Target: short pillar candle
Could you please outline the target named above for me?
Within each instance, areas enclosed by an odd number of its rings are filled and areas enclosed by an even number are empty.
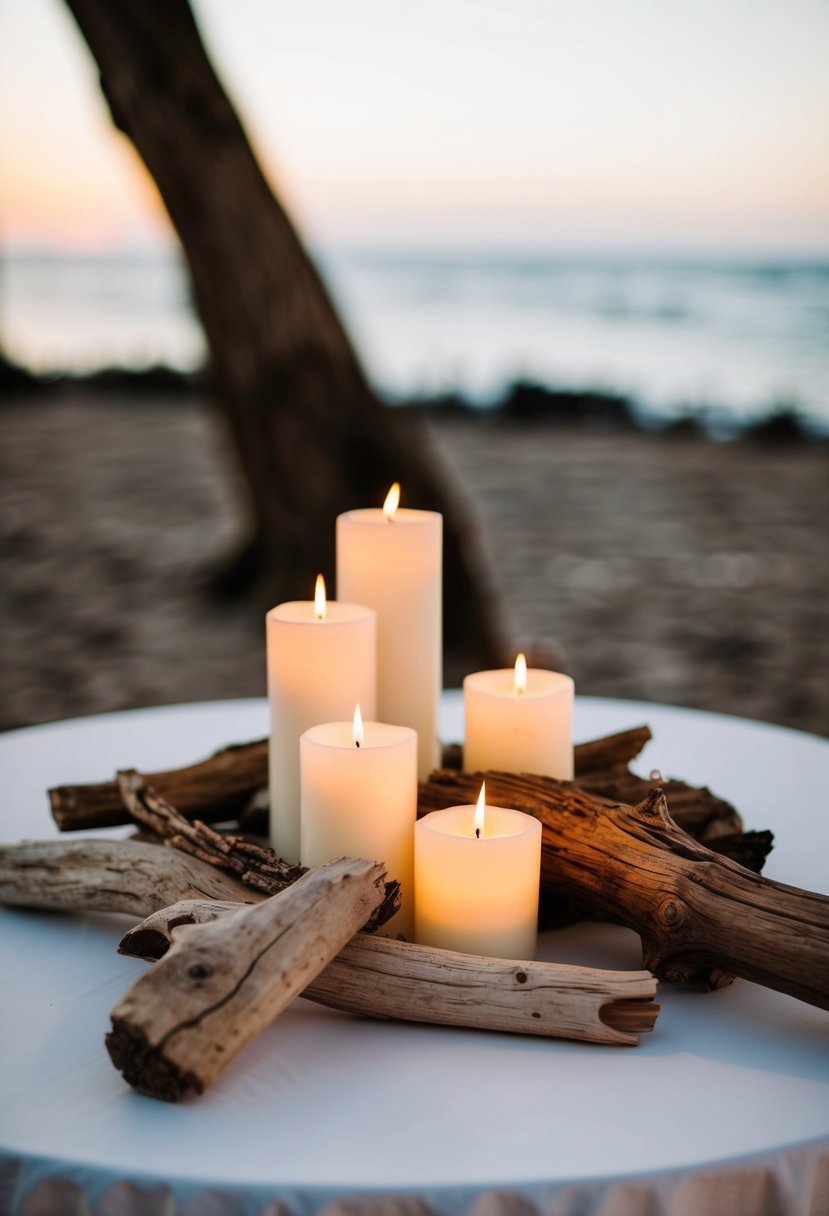
[[[511,809],[483,805],[484,789],[477,807],[468,805],[431,812],[417,822],[415,830],[415,940],[420,944],[480,955],[532,961],[536,953],[541,850],[541,824],[533,817]]]
[[[273,849],[288,862],[300,861],[300,735],[314,724],[350,717],[357,702],[371,718],[376,714],[376,617],[372,609],[359,604],[327,601],[321,578],[314,601],[288,601],[267,612],[266,622],[268,692],[271,730],[269,752],[270,839]]]
[[[396,879],[401,885],[401,908],[379,931],[386,936],[414,938],[414,898],[413,833],[417,810],[417,736],[412,728],[362,720],[356,711],[353,722],[333,722],[314,726],[303,734],[300,741],[301,787],[301,833],[300,858],[303,865],[314,867],[341,855],[384,861],[388,880]]]
[[[496,770],[533,773],[563,780],[573,780],[572,714],[574,697],[574,681],[565,674],[539,669],[527,669],[520,654],[513,669],[492,670],[468,675],[463,683],[465,722],[464,747],[464,769],[469,772]]]
[[[438,714],[442,680],[442,515],[430,511],[398,508],[399,488],[395,482],[383,508],[352,510],[339,516],[336,523],[337,591],[340,597],[369,605],[376,610],[378,671],[377,716],[381,721],[413,728],[418,734],[418,774],[423,781],[439,763]]]

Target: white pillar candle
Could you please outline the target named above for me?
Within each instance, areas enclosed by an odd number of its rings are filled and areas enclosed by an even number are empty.
[[[300,739],[301,789],[301,837],[300,858],[303,865],[315,866],[339,856],[361,857],[385,862],[388,880],[397,879],[401,885],[401,909],[381,930],[384,935],[414,938],[413,832],[417,810],[417,735],[411,728],[368,721],[364,722],[332,722],[312,727]]]
[[[464,680],[465,733],[464,738],[464,769],[471,772],[489,769],[551,776],[560,780],[573,780],[572,714],[575,684],[569,675],[540,669],[527,669],[523,654],[519,655],[514,669],[502,669],[470,674]]]
[[[418,733],[418,774],[423,781],[439,763],[438,711],[442,682],[442,515],[434,512],[398,508],[394,493],[400,491],[395,482],[383,508],[348,511],[337,518],[337,591],[341,598],[367,604],[376,610],[378,671],[377,717],[382,721],[412,727]]]
[[[415,940],[421,944],[480,955],[527,960],[535,957],[540,876],[541,826],[537,820],[519,811],[484,805],[484,788],[477,806],[460,806],[432,812],[417,822],[415,830]]]
[[[282,858],[298,863],[300,854],[300,807],[299,738],[311,725],[351,716],[355,704],[360,702],[368,716],[376,717],[376,618],[373,609],[355,603],[325,602],[324,585],[320,577],[315,601],[286,602],[270,610],[266,615],[267,673],[271,729],[269,753],[270,829],[271,845]]]

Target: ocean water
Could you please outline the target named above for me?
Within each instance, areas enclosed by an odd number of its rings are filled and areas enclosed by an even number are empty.
[[[363,249],[320,253],[317,258],[372,378],[394,400],[457,391],[486,408],[516,379],[531,379],[553,387],[606,389],[631,397],[644,419],[702,412],[746,421],[789,406],[820,429],[829,431],[829,259],[602,256],[492,252],[432,254]],[[0,342],[9,356],[41,372],[91,370],[104,365],[142,366],[161,361],[185,370],[199,366],[205,346],[191,307],[186,276],[174,255],[72,257],[14,253],[0,259]]]

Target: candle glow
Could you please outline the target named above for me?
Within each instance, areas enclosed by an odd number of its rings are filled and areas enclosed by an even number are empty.
[[[394,520],[400,501],[400,483],[394,482],[390,488],[384,501],[383,508],[383,513],[386,519],[390,522]]]
[[[272,848],[283,858],[298,862],[300,854],[300,766],[299,743],[301,734],[315,723],[347,719],[357,703],[364,707],[368,718],[376,716],[376,613],[361,604],[326,600],[324,581],[319,576],[315,600],[284,602],[266,614],[267,681],[270,715],[269,764],[270,830]]]
[[[326,620],[327,614],[327,603],[325,582],[321,572],[317,577],[315,586],[314,609],[315,619],[322,621]]]
[[[438,710],[442,681],[442,516],[436,512],[399,507],[400,485],[394,482],[383,506],[348,511],[338,516],[336,528],[337,597],[368,606],[377,613],[377,717],[384,722],[410,726],[418,732],[419,778],[424,781],[439,764]]]
[[[415,872],[415,940],[425,946],[503,958],[533,959],[536,947],[541,848],[541,824],[537,819],[513,809],[485,804],[485,790],[483,786],[476,806],[464,805],[431,812],[417,821],[414,832]],[[486,829],[482,821],[486,810]]]
[[[476,806],[473,823],[476,838],[480,838],[484,829],[486,804],[485,801],[485,782],[483,782]]]
[[[313,725],[300,737],[300,861],[311,868],[339,856],[376,858],[384,861],[388,879],[396,879],[401,885],[401,908],[380,930],[383,936],[414,938],[414,828],[417,812],[417,737],[414,729],[363,719],[358,704],[352,721],[344,720]]]
[[[359,748],[364,740],[364,731],[362,718],[359,703],[355,707],[352,728],[352,736],[355,747]]]
[[[574,692],[573,680],[565,674],[526,666],[526,656],[518,654],[514,667],[470,674],[464,678],[464,709],[465,723],[463,757],[465,772],[500,770],[515,773],[532,773],[564,780],[573,780],[572,712]]]

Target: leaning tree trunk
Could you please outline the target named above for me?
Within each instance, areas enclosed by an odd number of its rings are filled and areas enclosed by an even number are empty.
[[[102,87],[116,126],[129,137],[153,178],[184,249],[191,274],[196,305],[209,343],[215,388],[229,420],[251,496],[259,550],[265,560],[270,594],[280,598],[307,598],[316,572],[333,570],[334,517],[344,509],[381,503],[391,481],[401,480],[407,504],[442,511],[446,518],[445,602],[447,651],[463,651],[469,659],[493,661],[503,658],[503,646],[477,544],[470,525],[425,442],[419,421],[383,406],[372,391],[325,288],[290,221],[261,172],[241,124],[210,63],[187,0],[143,0],[125,5],[107,0],[65,0],[99,66]]]

